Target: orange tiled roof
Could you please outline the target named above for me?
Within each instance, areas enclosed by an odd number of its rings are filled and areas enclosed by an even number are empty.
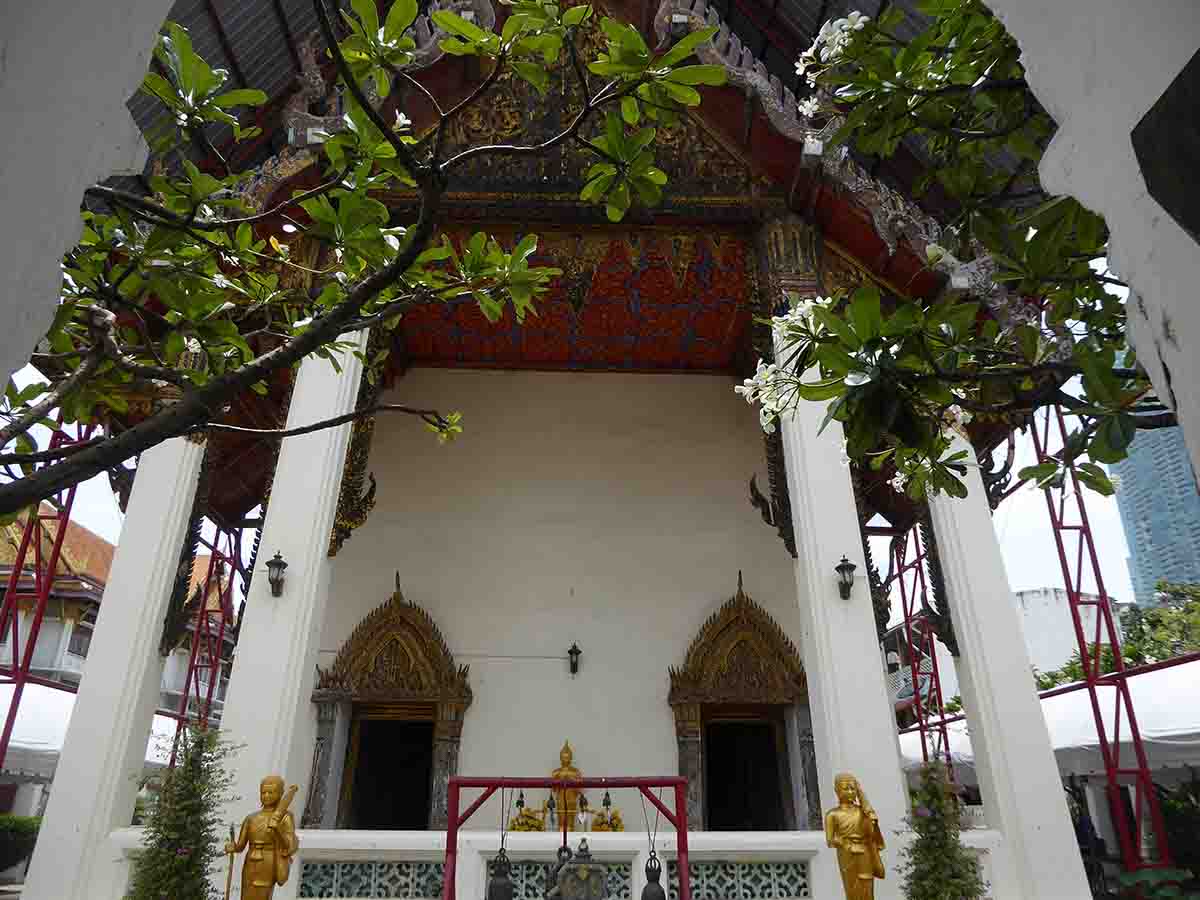
[[[78,523],[70,520],[66,527],[59,571],[88,577],[103,586],[107,581],[115,550],[114,545]],[[24,522],[22,518],[0,529],[0,564],[13,565],[22,538]],[[51,550],[57,527],[56,523],[44,520],[42,532],[43,556],[48,555]],[[43,502],[42,509],[43,514],[50,514],[54,509]],[[27,557],[26,568],[30,566],[32,557]]]

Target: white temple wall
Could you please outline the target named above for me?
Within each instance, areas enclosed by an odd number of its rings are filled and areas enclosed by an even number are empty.
[[[1195,352],[1200,334],[1200,305],[1195,302],[1195,286],[1200,279],[1200,248],[1149,194],[1130,140],[1133,129],[1200,47],[1200,13],[1194,0],[1026,0],[986,0],[1019,44],[1030,87],[1060,126],[1040,165],[1041,182],[1054,194],[1069,194],[1105,217],[1111,233],[1108,262],[1142,299],[1129,310],[1130,337],[1164,402],[1176,404],[1193,463],[1200,470],[1200,392],[1190,389],[1200,382],[1200,356]]]
[[[558,750],[569,737],[585,775],[676,774],[678,763],[673,715],[667,702],[669,665],[678,665],[703,622],[736,591],[738,570],[744,571],[746,592],[768,611],[799,646],[792,562],[779,538],[748,501],[748,481],[755,471],[765,491],[765,452],[755,413],[733,393],[729,377],[476,371],[417,369],[405,376],[385,400],[463,412],[464,435],[444,446],[407,416],[379,416],[369,469],[378,479],[378,505],[334,560],[331,601],[321,643],[321,665],[328,665],[358,622],[391,594],[397,569],[405,596],[431,613],[459,664],[469,664],[474,701],[464,717],[459,772],[465,775],[545,775],[558,764]],[[615,799],[631,828],[642,824],[633,794]],[[570,678],[565,653],[574,640],[583,651],[579,676]],[[476,827],[497,828],[496,812],[485,808],[472,822]]]

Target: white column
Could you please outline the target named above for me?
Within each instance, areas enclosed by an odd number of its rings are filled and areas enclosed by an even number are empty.
[[[120,539],[102,599],[86,665],[55,776],[54,785],[22,896],[29,900],[116,900],[125,894],[127,870],[121,853],[109,846],[109,833],[130,823],[154,712],[157,706],[163,662],[159,646],[166,609],[187,530],[204,449],[203,445],[178,437],[150,449],[141,456]]]
[[[955,634],[961,651],[957,667],[987,823],[1003,835],[994,870],[993,897],[1027,900],[1066,900],[1090,897],[1067,808],[1065,796],[1032,677],[1031,666],[978,466],[972,465],[966,478],[968,498],[935,497],[930,506]],[[953,449],[971,449],[960,438]]]
[[[860,527],[848,468],[842,465],[843,433],[840,423],[832,422],[818,435],[826,405],[803,401],[781,424],[798,559],[795,566],[801,622],[801,648],[807,678],[822,808],[834,806],[833,783],[835,774],[845,770],[857,776],[876,811],[889,848],[884,863],[893,870],[898,861],[894,830],[902,827],[907,808],[893,708],[887,691],[861,545]],[[843,554],[859,567],[850,600],[841,600],[834,571]],[[900,897],[898,879],[893,871],[885,881],[876,883],[876,897]]]
[[[342,477],[350,424],[285,439],[280,450],[255,571],[247,601],[222,719],[222,729],[233,743],[245,745],[233,759],[234,793],[244,798],[226,816],[239,819],[256,808],[260,780],[268,774],[278,774],[301,789],[290,807],[298,823],[305,805],[315,734],[315,709],[311,701],[320,631],[324,622],[331,568],[327,553]],[[361,361],[347,354],[341,360],[341,374],[327,361],[310,356],[301,364],[290,405],[287,428],[297,428],[354,410],[361,373]],[[289,564],[281,597],[271,595],[265,564],[278,551]],[[278,900],[296,895],[300,873],[295,868],[287,886],[276,890]]]

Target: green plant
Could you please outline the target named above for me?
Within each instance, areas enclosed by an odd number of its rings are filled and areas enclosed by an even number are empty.
[[[214,900],[218,895],[209,883],[209,875],[216,861],[223,858],[224,835],[220,815],[223,806],[233,799],[230,794],[232,779],[224,767],[234,748],[220,739],[218,731],[189,728],[179,736],[175,767],[164,771],[157,801],[149,809],[145,823],[143,849],[135,859],[128,900]]]
[[[1200,894],[1185,887],[1191,879],[1191,873],[1187,870],[1171,868],[1167,869],[1146,869],[1135,872],[1126,872],[1121,874],[1119,879],[1122,890],[1121,896],[1133,900],[1168,900],[1168,898],[1198,898]]]
[[[925,26],[907,40],[897,35],[913,27],[901,7],[887,4],[878,22],[856,12],[827,24],[797,65],[815,91],[800,104],[814,131],[840,125],[833,137],[869,159],[889,158],[906,142],[921,156],[923,173],[909,188],[939,210],[941,242],[920,238],[915,248],[933,268],[954,276],[949,289],[931,301],[884,297],[871,285],[821,298],[790,296],[790,311],[773,319],[778,364],[763,363],[739,391],[760,405],[764,428],[771,431],[778,415],[804,401],[828,403],[827,419],[844,425],[847,455],[856,463],[894,472],[893,487],[916,501],[940,492],[964,497],[963,475],[973,460],[952,439],[974,416],[1019,418],[1051,403],[1065,407],[1073,429],[1062,455],[1019,471],[1019,477],[1043,483],[1061,480],[1071,462],[1082,484],[1107,495],[1114,490],[1101,464],[1123,459],[1137,429],[1175,424],[1174,415],[1150,393],[1149,379],[1125,344],[1125,304],[1113,290],[1124,286],[1107,273],[1107,229],[1103,219],[1067,196],[1049,196],[1038,181],[1037,167],[1055,125],[1028,88],[1017,44],[981,0],[920,0]]]
[[[901,861],[899,868],[902,878],[902,889],[907,900],[978,900],[986,895],[987,886],[982,877],[978,858],[961,841],[960,804],[943,765],[930,762],[921,768],[919,786],[912,794],[912,807],[906,821],[914,835],[912,842],[900,851]]]
[[[6,815],[0,815],[0,870],[4,870],[27,859],[33,851],[41,821],[38,817]]]
[[[559,271],[530,264],[538,239],[531,233],[510,247],[481,232],[458,247],[438,231],[446,186],[480,157],[540,155],[571,142],[592,158],[579,198],[602,207],[610,220],[620,220],[633,204],[657,204],[668,175],[655,166],[656,128],[701,102],[699,87],[724,83],[725,67],[688,62],[718,29],[703,27],[670,46],[650,47],[636,27],[559,0],[502,0],[509,13],[496,33],[444,9],[432,12],[447,54],[481,57],[483,76],[466,97],[435,95],[413,64],[417,0],[352,0],[335,23],[327,0],[310,0],[345,99],[345,118],[330,122],[315,169],[321,182],[270,209],[251,209],[241,197],[254,172],[237,170],[207,136],[212,125],[231,126],[240,140],[257,130],[239,127],[232,111],[264,104],[266,95],[254,89],[228,90],[229,72],[213,68],[196,52],[186,29],[169,22],[154,51],[156,65],[141,86],[171,113],[153,143],[154,171],[135,191],[95,183],[85,191],[81,241],[64,256],[62,301],[52,327],[32,361],[50,380],[7,392],[0,431],[0,463],[21,467],[20,476],[0,487],[0,515],[10,515],[54,492],[104,471],[171,437],[230,426],[215,421],[237,395],[260,392],[311,354],[337,365],[359,345],[340,337],[374,329],[389,333],[412,307],[469,297],[492,322],[507,310],[522,320]],[[453,144],[454,121],[491,99],[488,92],[509,72],[541,91],[560,84],[577,112],[560,132],[543,141]],[[29,431],[56,408],[69,422],[103,422],[109,433],[86,445],[41,451]],[[444,440],[461,430],[457,414],[385,403],[356,413],[398,412],[416,416]],[[379,375],[387,348],[365,361],[369,380]],[[419,139],[406,112],[425,120],[426,133]],[[292,246],[319,248],[316,262]],[[165,401],[144,409],[147,398]]]
[[[1189,780],[1172,789],[1158,788],[1159,797],[1166,828],[1166,836],[1173,860],[1181,868],[1190,869],[1194,878],[1200,879],[1200,772],[1191,768]]]

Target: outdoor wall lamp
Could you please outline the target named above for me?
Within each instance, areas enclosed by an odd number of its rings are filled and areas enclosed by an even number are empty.
[[[854,584],[856,565],[843,555],[840,562],[835,568],[838,578],[838,584],[840,596],[844,600],[849,600],[852,588]]]
[[[582,652],[575,642],[573,642],[567,653],[569,660],[569,671],[572,677],[578,674],[579,668],[579,663]]]
[[[268,574],[268,579],[273,597],[281,597],[284,583],[284,574],[288,564],[282,557],[280,553],[276,552],[273,558],[266,563]]]

